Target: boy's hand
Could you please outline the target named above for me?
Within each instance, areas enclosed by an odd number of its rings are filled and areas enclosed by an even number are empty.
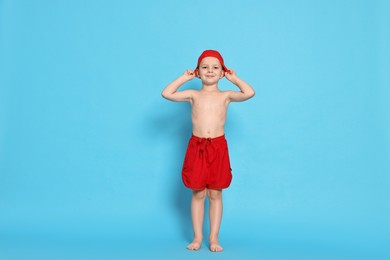
[[[195,76],[195,72],[196,71],[192,70],[189,69],[185,71],[182,76],[187,80],[185,81],[192,80]]]
[[[235,71],[232,69],[227,69],[229,70],[225,72],[225,77],[234,84],[237,84],[237,80],[238,78]]]

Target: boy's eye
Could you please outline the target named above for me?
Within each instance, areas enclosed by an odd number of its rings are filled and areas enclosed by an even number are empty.
[[[215,67],[213,68],[215,69],[219,69],[219,67],[217,66]]]

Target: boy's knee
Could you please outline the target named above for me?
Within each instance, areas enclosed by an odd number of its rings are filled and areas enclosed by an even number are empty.
[[[193,191],[193,197],[196,199],[200,200],[205,199],[206,195],[206,188],[205,190],[197,191]]]
[[[222,199],[222,191],[220,190],[208,190],[208,196],[210,200],[218,200]]]

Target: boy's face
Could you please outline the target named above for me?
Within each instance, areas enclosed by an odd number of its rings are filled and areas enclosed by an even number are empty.
[[[199,74],[199,78],[208,83],[215,83],[219,81],[223,76],[224,78],[224,72],[220,63],[218,59],[213,57],[207,57],[203,59],[202,60],[199,65],[199,69],[198,74]]]

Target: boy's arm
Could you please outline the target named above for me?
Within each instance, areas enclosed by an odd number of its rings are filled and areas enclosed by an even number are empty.
[[[175,80],[168,85],[162,92],[162,96],[167,99],[169,100],[178,102],[183,101],[188,101],[192,98],[193,94],[196,91],[192,90],[186,90],[177,92],[178,88],[186,82],[193,79],[195,76],[195,72],[192,70],[186,70],[184,73]]]
[[[247,83],[239,78],[236,74],[234,70],[230,69],[229,70],[229,71],[225,73],[226,78],[234,84],[241,90],[240,92],[234,91],[228,91],[228,95],[229,99],[233,102],[239,102],[244,101],[249,99],[255,95],[255,92],[253,88]]]

